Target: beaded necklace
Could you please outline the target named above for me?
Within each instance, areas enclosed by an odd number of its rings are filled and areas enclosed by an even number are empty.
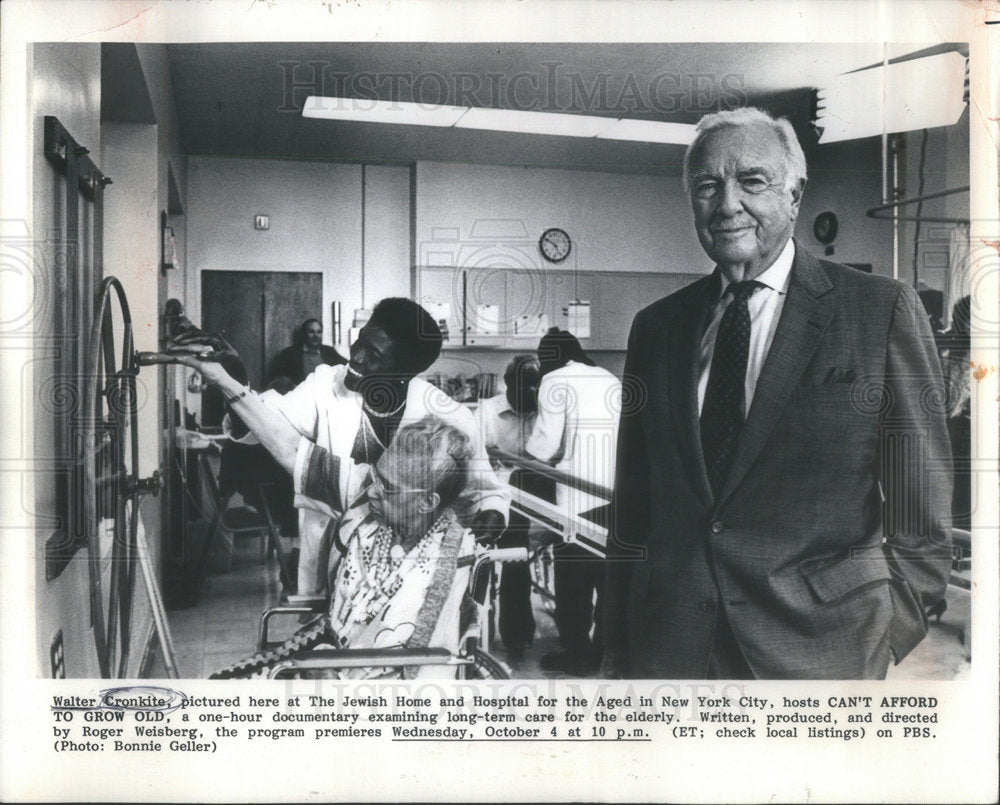
[[[404,407],[406,402],[405,397],[402,403],[390,412],[381,412],[374,409],[365,401],[362,402],[363,410],[370,416],[382,419],[387,419],[399,413]]]
[[[437,537],[450,527],[454,514],[450,509],[442,513],[407,555],[399,545],[394,545],[394,532],[389,525],[380,525],[369,543],[362,548],[360,575],[357,588],[351,598],[349,611],[354,622],[367,624],[379,613],[400,588],[407,573],[412,569],[425,570],[430,560],[431,548]]]

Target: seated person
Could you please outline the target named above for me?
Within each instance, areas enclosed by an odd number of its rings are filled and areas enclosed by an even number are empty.
[[[293,388],[299,384],[320,365],[337,366],[347,362],[334,348],[322,343],[323,331],[322,323],[317,318],[310,318],[303,322],[294,334],[292,345],[282,350],[274,359],[268,368],[266,381],[269,385],[275,380],[281,378]]]
[[[528,457],[525,446],[534,426],[537,412],[537,393],[540,380],[539,363],[534,354],[515,355],[506,367],[504,377],[506,392],[480,401],[474,416],[486,449],[497,448],[515,456]],[[530,569],[527,563],[511,563],[503,566],[499,591],[500,608],[499,629],[509,660],[520,660],[524,655],[526,647],[532,644],[536,626],[532,610]],[[498,458],[490,458],[499,481],[547,499],[554,499],[554,483]],[[501,548],[529,547],[530,521],[511,509],[508,527],[498,543]]]
[[[279,648],[257,654],[212,675],[214,679],[262,677],[274,664],[304,650],[326,647],[342,648],[445,647],[456,651],[459,641],[459,614],[470,571],[456,567],[459,556],[474,552],[473,535],[461,526],[451,506],[465,487],[472,451],[467,435],[430,414],[418,422],[403,427],[373,468],[371,483],[349,507],[336,529],[330,568],[331,595],[328,612],[306,626]],[[319,500],[329,496],[338,481],[330,472],[331,453],[312,444],[306,451],[304,474],[309,494]],[[340,676],[354,678],[388,677],[408,671],[410,677],[451,676],[454,669],[446,666],[410,666],[405,669],[377,668],[345,669]],[[282,416],[256,403],[267,416]],[[286,423],[292,442],[299,438]]]

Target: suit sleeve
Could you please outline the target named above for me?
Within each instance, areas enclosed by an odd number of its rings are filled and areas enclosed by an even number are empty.
[[[885,498],[883,519],[885,540],[883,546],[890,566],[893,618],[890,629],[890,644],[897,664],[924,638],[927,628],[925,608],[944,596],[951,565],[951,515],[952,475],[950,447],[945,418],[945,391],[939,360],[927,317],[915,292],[904,285],[897,295],[889,330],[886,365],[887,398],[881,430],[878,471]]]
[[[641,354],[646,348],[646,334],[638,316],[630,331],[622,387],[635,386],[623,394],[623,399],[631,399],[635,404],[623,407],[619,424],[616,467],[611,526],[608,539],[604,604],[604,641],[606,654],[613,658],[622,672],[628,673],[628,600],[632,576],[639,554],[636,547],[645,543],[647,521],[649,462],[642,419],[647,378],[643,375]]]

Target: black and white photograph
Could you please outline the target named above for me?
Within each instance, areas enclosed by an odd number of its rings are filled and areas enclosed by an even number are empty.
[[[21,800],[247,801],[570,800],[599,801],[989,801],[997,795],[997,287],[998,265],[996,64],[1000,10],[990,4],[845,2],[624,3],[14,2],[4,3],[0,218],[3,439],[3,797]]]

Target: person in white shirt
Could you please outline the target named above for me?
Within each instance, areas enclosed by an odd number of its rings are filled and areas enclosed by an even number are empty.
[[[553,328],[539,342],[538,353],[542,372],[536,424],[526,446],[529,454],[572,476],[611,489],[614,478],[617,432],[621,408],[621,382],[608,371],[595,365],[573,334]],[[576,676],[592,673],[600,664],[602,649],[601,599],[603,594],[604,563],[593,554],[574,544],[561,544],[554,549],[555,571],[556,619],[562,651],[543,655],[541,662],[543,670],[561,671]],[[609,503],[607,499],[558,483],[556,490],[556,505],[568,514],[580,515],[603,525],[608,525]],[[589,633],[596,620],[593,639]]]
[[[496,448],[516,456],[527,456],[525,446],[536,422],[538,388],[540,380],[540,365],[535,355],[524,354],[513,357],[504,373],[505,393],[481,400],[474,414],[486,449]],[[535,623],[530,600],[531,584],[529,568],[526,563],[508,563],[502,567],[499,594],[499,629],[509,659],[518,661],[533,640]],[[500,481],[550,499],[553,485],[547,480],[497,458],[491,458],[493,466]],[[528,547],[530,522],[512,510],[509,519],[509,524],[498,546],[504,548]]]

